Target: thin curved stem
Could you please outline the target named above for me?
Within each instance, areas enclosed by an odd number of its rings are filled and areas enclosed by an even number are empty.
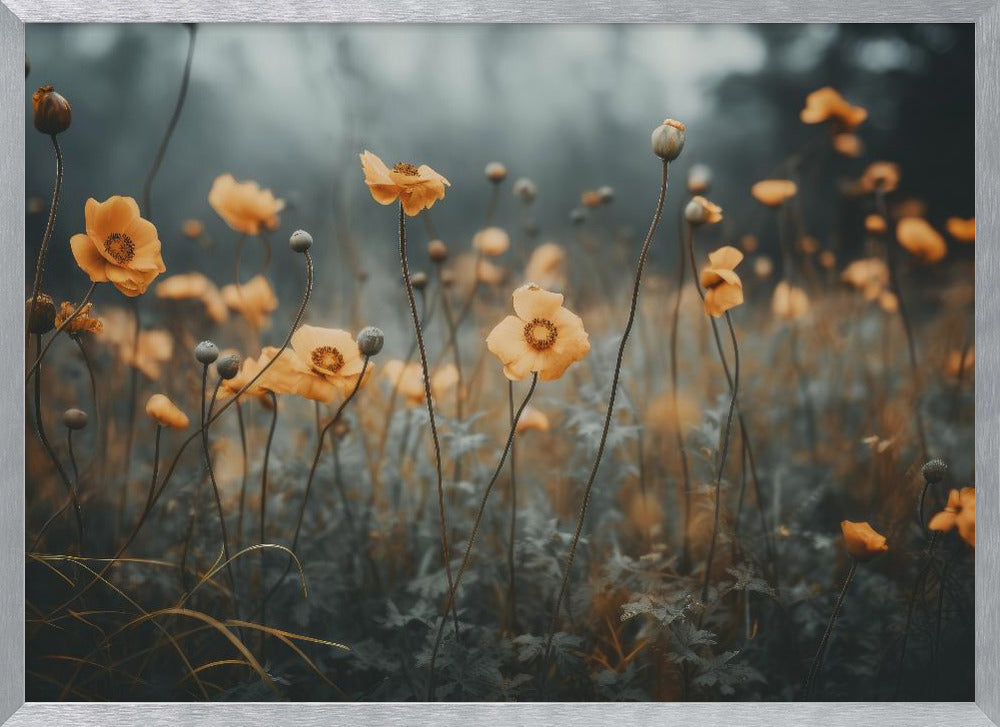
[[[36,267],[30,300],[31,307],[26,318],[26,332],[25,349],[29,346],[31,333],[27,326],[35,314],[38,296],[40,292],[43,273],[60,200],[64,173],[64,162],[61,148],[56,135],[52,134],[51,138],[56,157],[56,175],[48,218],[36,262]]]
[[[886,255],[891,289],[897,298],[900,317],[905,335],[914,388],[914,409],[917,432],[923,461],[927,461],[930,457],[928,448],[924,421],[921,406],[921,380],[914,335],[907,307],[903,296],[897,268],[898,263],[895,245],[892,240],[886,238]],[[884,192],[881,187],[876,190],[875,195],[878,210],[884,219],[888,219]]]
[[[410,275],[406,244],[405,215],[401,201],[398,212],[398,234],[400,262],[421,362],[427,408],[435,458],[441,540],[441,551],[449,588],[453,589],[453,580],[451,570],[447,520],[445,505],[440,442],[438,436],[428,365],[422,330],[413,291]],[[454,617],[456,634],[458,630],[457,612]]]
[[[730,403],[725,428],[720,434],[720,454],[717,467],[714,489],[715,497],[713,532],[706,561],[705,572],[701,595],[701,602],[707,605],[707,599],[711,576],[711,570],[720,527],[721,509],[721,484],[727,457],[734,415],[738,400],[740,363],[738,344],[730,314],[726,311],[725,316],[731,339],[734,357],[734,376]],[[706,611],[702,611],[700,621]]]
[[[683,234],[678,235],[679,247],[677,289],[672,317],[670,336],[670,364],[671,398],[675,432],[682,470],[682,489],[684,509],[683,514],[684,522],[682,534],[682,547],[679,567],[683,574],[690,568],[690,543],[689,530],[691,522],[691,488],[688,462],[678,403],[679,377],[677,349],[678,345],[679,320],[686,270]]]
[[[36,345],[36,357],[26,376],[26,385],[30,382],[31,378],[39,368],[44,358],[52,344],[69,323],[73,321],[90,300],[96,288],[97,283],[92,283],[82,301],[73,311],[53,332],[44,346],[40,349]],[[37,340],[40,344],[40,335]]]
[[[365,356],[361,372],[351,391],[337,409],[332,419],[323,426],[318,435],[317,444],[298,516],[290,550],[290,555],[283,573],[267,593],[262,602],[262,608],[284,580],[291,568],[299,541],[302,526],[318,463],[322,454],[326,435],[340,420],[348,404],[352,401],[359,390],[365,376],[370,360],[370,356]],[[344,501],[346,507],[346,497]]]
[[[188,89],[195,43],[196,29],[195,24],[188,24],[189,40],[187,54],[180,89],[175,106],[164,135],[162,139],[151,167],[144,181],[143,188],[143,208],[147,219],[152,219],[151,190],[153,182],[163,160],[172,135],[180,117]]]
[[[243,535],[243,528],[247,487],[248,481],[248,453],[246,431],[241,405],[238,401],[236,406],[238,425],[240,436],[243,470],[239,501],[236,540],[235,544],[237,549],[241,547]]]
[[[517,509],[516,449],[516,430],[515,435],[511,442],[510,451],[510,517],[508,543],[508,571],[509,575],[508,594],[509,625],[511,629],[516,631],[517,627],[516,594],[516,571],[515,552]],[[513,381],[508,379],[508,403],[510,427],[514,429],[516,425],[515,419]]]
[[[898,700],[903,681],[905,659],[912,622],[912,618],[918,595],[923,591],[924,582],[933,563],[933,556],[937,545],[940,539],[940,531],[934,531],[929,544],[925,560],[916,578],[910,597],[907,609],[907,613],[900,650],[893,696],[894,701]]]
[[[92,362],[84,344],[81,335],[77,334],[70,334],[70,338],[75,342],[81,354],[86,369],[87,369],[95,421],[94,426],[96,444],[94,458],[103,457],[103,449],[101,445],[102,426],[102,418],[100,404],[97,391],[96,378]]]
[[[839,594],[829,621],[809,671],[804,690],[806,700],[810,698],[813,687],[822,667],[823,657],[847,593],[856,573],[858,562],[852,558],[852,563]]]
[[[269,458],[278,416],[278,405],[276,395],[269,390],[267,394],[271,403],[272,415],[265,447],[262,468],[259,516],[259,538],[258,542],[262,544],[266,542],[266,511],[268,478]]]
[[[651,244],[660,221],[667,190],[669,164],[665,159],[662,164],[662,175],[659,194],[651,224],[643,244],[638,258],[627,321],[619,344],[609,399],[598,449],[586,486],[572,541],[547,636],[541,664],[541,674],[545,673],[552,642],[557,624],[561,605],[567,591],[574,558],[584,522],[592,490],[605,449],[615,403],[624,353],[635,318],[643,271]]]
[[[82,513],[76,488],[69,478],[48,438],[45,429],[41,406],[41,371],[38,369],[38,374],[35,378],[33,391],[34,397],[34,412],[36,433],[46,453],[53,464],[70,498],[73,508],[77,527],[78,547],[78,554],[83,555],[83,545],[84,531]],[[38,355],[39,361],[44,353],[41,349],[41,334],[35,334],[36,351]]]
[[[513,419],[501,457],[485,489],[473,523],[461,564],[456,576],[455,584],[449,590],[430,657],[427,693],[427,701],[434,700],[435,672],[435,665],[449,611],[456,611],[455,604],[456,590],[469,564],[474,544],[491,492],[504,465],[507,455],[511,451],[516,433],[516,426],[536,387],[539,375],[535,371],[528,391]]]
[[[219,487],[216,480],[211,458],[209,442],[209,430],[206,424],[206,412],[204,403],[207,391],[207,383],[208,365],[204,364],[203,369],[201,396],[202,405],[201,414],[201,425],[200,429],[206,469],[211,483],[219,520],[223,550],[227,574],[233,594],[234,609],[238,619],[240,615],[239,602],[234,571],[231,562],[228,535]],[[222,381],[220,377],[215,387],[214,400]]]

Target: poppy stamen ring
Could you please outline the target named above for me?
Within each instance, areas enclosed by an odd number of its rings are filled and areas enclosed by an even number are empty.
[[[105,251],[113,260],[119,264],[123,265],[131,261],[135,255],[135,245],[129,236],[125,234],[116,232],[109,234],[104,243]]]
[[[524,326],[523,332],[526,342],[533,348],[538,351],[543,351],[552,347],[558,336],[558,332],[556,327],[551,321],[541,318],[535,318]]]
[[[314,368],[324,373],[337,373],[344,365],[345,361],[343,356],[336,347],[325,346],[314,348],[311,352],[311,359]]]
[[[408,176],[419,176],[419,169],[415,166],[406,162],[398,162],[393,167],[392,171]]]

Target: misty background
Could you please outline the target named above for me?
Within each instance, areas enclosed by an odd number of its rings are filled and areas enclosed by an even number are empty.
[[[596,211],[602,226],[644,234],[655,202],[660,166],[650,150],[649,132],[667,116],[687,123],[687,146],[671,171],[668,213],[653,252],[653,271],[662,271],[675,255],[676,217],[687,169],[696,162],[710,164],[715,180],[709,197],[725,209],[726,221],[716,234],[727,243],[748,232],[762,233],[762,250],[776,252],[773,224],[748,194],[753,181],[780,175],[782,162],[827,131],[798,121],[807,93],[828,84],[870,112],[859,132],[866,149],[862,159],[837,158],[827,147],[804,172],[801,198],[811,234],[843,257],[861,248],[860,208],[841,202],[837,187],[877,158],[899,162],[903,175],[899,195],[924,199],[931,223],[974,214],[974,106],[973,25],[571,25],[214,25],[198,26],[189,94],[152,192],[152,220],[158,227],[168,274],[198,269],[222,284],[231,282],[235,233],[210,209],[206,198],[214,177],[226,172],[259,182],[290,202],[276,234],[272,277],[283,307],[298,301],[302,264],[283,245],[296,228],[309,229],[316,239],[317,305],[332,305],[338,289],[355,284],[337,239],[350,231],[376,287],[397,282],[395,210],[374,204],[364,185],[357,154],[368,148],[387,160],[428,164],[451,180],[452,187],[430,215],[439,235],[455,252],[467,249],[485,214],[490,190],[482,168],[495,159],[509,168],[496,221],[517,236],[522,214],[509,189],[515,178],[529,176],[539,187],[532,213],[543,240],[572,241],[569,215],[583,190],[610,184],[617,194],[612,209]],[[26,80],[26,198],[49,199],[55,166],[51,143],[31,125],[30,95],[37,86],[51,84],[73,104],[73,126],[60,137],[66,162],[65,184],[44,286],[57,300],[81,296],[89,283],[75,268],[67,240],[84,229],[84,201],[120,193],[140,199],[142,185],[175,104],[189,38],[183,25],[117,25],[28,25],[25,44],[32,69]],[[42,234],[45,212],[26,214],[28,278]],[[181,235],[181,223],[190,218],[201,220],[214,244],[208,251]],[[418,219],[411,221],[413,267],[426,268],[426,232]],[[97,304],[124,301],[110,286],[101,286]],[[255,245],[248,246],[244,275],[255,272]]]

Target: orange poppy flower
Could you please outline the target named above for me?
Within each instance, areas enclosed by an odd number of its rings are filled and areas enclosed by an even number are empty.
[[[868,562],[889,549],[885,538],[878,533],[866,522],[852,522],[844,519],[841,524],[842,532],[848,553],[856,560],[862,562]]]
[[[241,390],[256,376],[261,367],[257,360],[251,357],[246,357],[241,362],[239,371],[234,378],[223,380],[219,395],[226,396],[233,396]],[[265,390],[259,384],[260,378],[242,395],[254,398],[269,406],[270,402]]]
[[[488,350],[500,359],[507,379],[522,380],[532,373],[538,373],[540,380],[547,381],[560,378],[571,364],[584,358],[590,350],[589,338],[579,317],[562,306],[564,295],[547,291],[532,282],[515,289],[512,296],[515,316],[508,316],[491,331],[486,340]]]
[[[900,179],[900,171],[897,164],[883,161],[878,161],[869,165],[858,182],[858,187],[862,193],[870,193],[880,189],[886,193],[894,191],[898,186]]]
[[[452,362],[441,367],[431,375],[431,380],[432,396],[436,399],[441,399],[450,390],[456,386],[459,380],[459,375],[457,367]]]
[[[120,358],[124,364],[136,368],[151,380],[158,380],[162,374],[162,365],[172,359],[173,350],[173,337],[165,330],[148,330],[139,332],[138,344],[134,345],[132,336],[118,346]]]
[[[197,300],[203,303],[207,314],[212,321],[219,323],[224,322],[228,317],[228,312],[226,304],[219,290],[214,283],[205,276],[197,272],[190,272],[171,276],[158,283],[155,289],[155,293],[158,298],[173,300]]]
[[[887,290],[883,290],[878,297],[878,302],[879,306],[885,313],[894,314],[898,312],[899,308],[899,301],[897,296],[893,293]]]
[[[975,492],[973,488],[966,487],[959,490],[950,490],[947,504],[943,511],[933,516],[928,525],[929,529],[940,532],[949,532],[957,527],[960,536],[970,547],[975,548]]]
[[[530,405],[525,407],[515,427],[515,433],[520,434],[529,431],[549,431],[550,427],[550,423],[548,417],[541,411]]]
[[[743,303],[744,299],[742,283],[734,268],[743,260],[743,253],[731,246],[725,246],[709,254],[709,265],[702,269],[700,276],[700,282],[705,291],[704,309],[707,314],[719,318],[727,311]]]
[[[387,361],[383,370],[383,375],[404,398],[409,406],[415,406],[424,402],[425,392],[421,365],[415,362],[405,363],[397,358]]]
[[[70,243],[76,263],[90,278],[92,282],[111,282],[123,295],[135,297],[144,293],[149,285],[165,268],[161,255],[161,245],[154,225],[141,217],[138,205],[132,197],[113,196],[101,203],[91,197],[85,204],[86,233],[73,235]]]
[[[204,230],[203,224],[198,219],[188,219],[183,222],[181,229],[183,235],[189,239],[198,239],[203,234]]]
[[[772,298],[772,312],[779,318],[790,320],[801,318],[808,312],[810,305],[809,297],[802,288],[791,285],[785,281],[781,281],[775,288]]]
[[[604,197],[599,191],[593,190],[587,190],[582,193],[580,200],[582,206],[588,208],[592,209],[600,207],[604,201]]]
[[[764,279],[768,278],[773,271],[773,263],[769,257],[763,256],[759,256],[754,261],[753,266],[754,272],[759,278]]]
[[[102,320],[92,314],[93,308],[93,303],[87,303],[71,321],[62,329],[68,334],[88,333],[101,334],[105,328]],[[54,320],[54,326],[59,327],[71,316],[77,305],[64,300]]]
[[[565,287],[567,283],[566,266],[566,254],[563,247],[553,242],[547,242],[537,247],[532,253],[525,270],[524,279],[534,282],[546,289],[559,290]]]
[[[254,384],[263,391],[269,391],[277,395],[291,394],[322,403],[327,403],[334,399],[338,391],[343,391],[339,382],[319,372],[317,368],[311,366],[296,351],[289,348],[282,351],[279,347],[265,347],[256,362],[257,372],[273,361],[263,374]],[[331,363],[324,359],[323,364]]]
[[[723,217],[721,207],[713,203],[701,196],[694,196],[685,207],[684,214],[686,221],[694,225],[715,224],[722,221]]]
[[[950,217],[946,223],[946,228],[949,234],[956,240],[960,242],[971,243],[975,241],[975,218],[966,219],[955,217]]]
[[[345,396],[349,395],[357,383],[364,368],[366,380],[374,368],[370,362],[366,369],[357,343],[348,331],[303,325],[292,335],[291,345],[301,361],[317,376],[333,386]]]
[[[488,285],[498,285],[503,282],[506,274],[503,268],[492,263],[490,261],[480,259],[476,267],[476,277],[479,282]]]
[[[836,255],[831,251],[825,250],[820,253],[818,260],[820,265],[825,269],[832,269],[836,267]]]
[[[746,254],[752,254],[756,252],[759,246],[758,238],[752,234],[744,234],[740,240],[740,246]]]
[[[148,400],[145,407],[146,414],[160,425],[168,428],[179,429],[186,429],[190,424],[189,417],[182,411],[166,396],[162,394],[154,394]]]
[[[385,164],[378,156],[366,150],[360,157],[366,183],[373,198],[378,203],[388,205],[399,199],[407,215],[414,216],[424,209],[430,209],[436,201],[445,198],[445,187],[450,185],[447,179],[426,165],[416,166],[403,162],[396,163],[391,170]]]
[[[833,120],[839,130],[851,131],[856,128],[867,119],[868,114],[865,108],[849,104],[840,93],[831,87],[823,87],[807,95],[805,106],[800,114],[800,118],[804,123],[811,124],[820,123],[827,120]]]
[[[208,195],[208,202],[218,215],[235,231],[249,235],[258,235],[262,229],[276,230],[280,223],[279,213],[285,208],[285,201],[277,198],[270,189],[262,189],[256,181],[238,182],[230,173],[219,175],[215,180]]]
[[[939,261],[947,255],[947,246],[943,238],[924,218],[914,217],[907,217],[900,220],[897,224],[896,235],[899,242],[906,250],[923,261],[930,264]]]
[[[487,256],[494,257],[498,256],[506,252],[510,244],[509,234],[501,228],[497,227],[488,227],[476,233],[473,238],[473,247],[482,254]]]
[[[797,186],[793,181],[784,179],[769,179],[756,182],[751,188],[751,194],[758,201],[768,207],[778,207],[788,199],[797,194]]]
[[[245,317],[254,329],[261,330],[269,323],[269,313],[275,310],[278,306],[278,301],[270,284],[264,276],[256,275],[248,281],[239,285],[229,284],[223,287],[221,291],[222,299],[229,308],[238,312]]]

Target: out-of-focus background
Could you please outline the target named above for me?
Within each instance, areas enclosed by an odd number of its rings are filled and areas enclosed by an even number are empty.
[[[811,232],[828,248],[849,254],[860,246],[855,208],[833,204],[830,186],[857,175],[872,158],[897,161],[903,169],[900,197],[912,194],[926,201],[931,222],[973,214],[973,34],[971,25],[851,25],[448,26],[304,25],[219,25],[198,27],[189,97],[153,191],[153,212],[169,273],[197,268],[228,283],[235,236],[207,205],[207,190],[220,172],[256,180],[290,202],[276,240],[300,226],[316,234],[318,271],[339,286],[346,284],[335,248],[337,235],[349,229],[357,238],[377,283],[382,267],[393,273],[394,213],[374,207],[363,185],[357,154],[367,147],[387,159],[429,164],[452,180],[447,200],[430,214],[440,235],[456,249],[465,249],[482,220],[489,194],[482,170],[489,160],[504,161],[511,175],[502,196],[497,222],[514,230],[519,220],[509,181],[527,175],[539,185],[533,212],[542,238],[569,238],[568,215],[584,189],[609,184],[617,191],[612,223],[642,235],[655,199],[659,165],[649,152],[649,131],[667,115],[688,124],[687,146],[672,175],[676,185],[694,162],[708,163],[716,174],[711,198],[727,211],[723,237],[759,231],[765,216],[747,193],[750,183],[779,172],[781,162],[824,132],[798,120],[807,92],[830,84],[871,114],[859,132],[866,148],[863,161],[826,154],[805,173],[816,181],[801,192]],[[67,238],[82,229],[85,198],[124,194],[140,198],[141,187],[174,105],[187,47],[188,29],[179,25],[38,25],[27,28],[26,44],[31,66],[26,92],[51,83],[72,102],[73,128],[61,137],[66,157],[65,189],[49,264],[51,282],[73,272],[66,284],[79,297],[87,283],[74,269]],[[32,128],[27,118],[27,197],[47,198],[52,184],[53,158],[49,140]],[[202,219],[215,247],[212,255],[182,237],[179,226],[186,218]],[[46,215],[28,215],[27,256],[33,260]],[[275,282],[300,281],[296,261],[276,260]],[[654,247],[654,266],[674,255],[675,244]],[[413,252],[416,267],[425,265],[422,239]]]

